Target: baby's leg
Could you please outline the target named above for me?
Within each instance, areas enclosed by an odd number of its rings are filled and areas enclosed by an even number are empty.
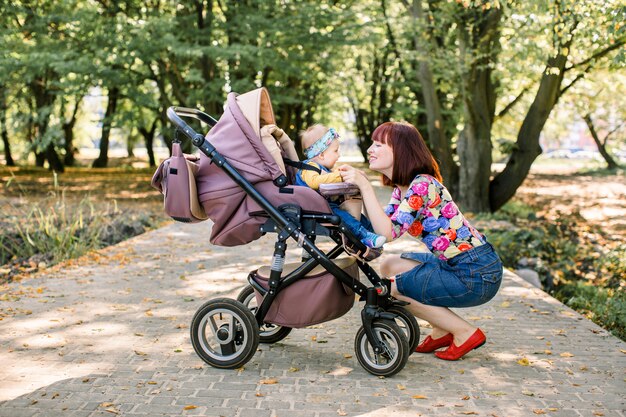
[[[363,206],[361,198],[347,197],[345,201],[341,204],[341,208],[349,213],[359,222],[361,218],[362,206]]]

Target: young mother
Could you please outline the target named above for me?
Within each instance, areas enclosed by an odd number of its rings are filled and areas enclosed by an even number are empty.
[[[373,133],[373,142],[368,151],[370,169],[382,173],[383,185],[394,186],[390,203],[383,209],[378,202],[374,190],[365,173],[347,165],[339,167],[343,180],[357,185],[362,193],[365,209],[376,233],[385,236],[388,242],[399,237],[406,232],[426,245],[430,253],[407,253],[386,257],[380,271],[392,281],[392,296],[409,303],[408,309],[416,316],[432,324],[432,333],[417,347],[416,352],[427,353],[446,347],[443,351],[434,352],[437,357],[446,360],[457,360],[472,350],[482,346],[487,339],[483,333],[448,308],[478,306],[494,297],[500,285],[503,272],[501,261],[491,245],[464,217],[443,185],[438,166],[417,129],[411,124],[388,122],[379,126]]]

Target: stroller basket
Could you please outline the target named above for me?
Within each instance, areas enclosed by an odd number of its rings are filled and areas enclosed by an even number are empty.
[[[275,299],[265,317],[264,322],[279,325],[295,328],[300,328],[328,321],[343,316],[352,308],[355,300],[354,292],[321,266],[317,266],[303,278],[281,291]],[[264,266],[250,273],[249,280],[253,280],[266,291],[262,294],[255,288],[256,301],[259,306],[262,302],[263,298],[269,288],[270,266]],[[333,262],[346,272],[357,282],[359,271],[355,258],[341,258]],[[302,264],[298,263],[289,263],[284,266],[283,273],[288,274],[297,269]]]

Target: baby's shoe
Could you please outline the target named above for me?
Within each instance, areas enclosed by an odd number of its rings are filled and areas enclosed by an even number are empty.
[[[367,232],[363,239],[361,240],[363,244],[370,248],[379,248],[383,246],[386,241],[386,237],[371,232]]]

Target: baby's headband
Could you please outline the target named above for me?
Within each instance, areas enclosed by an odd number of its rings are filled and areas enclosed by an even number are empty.
[[[327,149],[330,145],[335,139],[339,139],[339,135],[334,128],[330,128],[323,136],[310,146],[303,150],[303,152],[307,159],[311,159],[317,156]]]

